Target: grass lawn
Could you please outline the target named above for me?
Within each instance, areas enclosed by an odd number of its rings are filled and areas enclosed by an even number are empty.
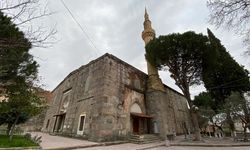
[[[28,139],[23,137],[24,136],[18,135],[14,135],[13,138],[11,142],[9,141],[9,137],[5,135],[0,135],[0,148],[16,147],[25,147],[38,146],[38,144],[37,144],[32,141]]]

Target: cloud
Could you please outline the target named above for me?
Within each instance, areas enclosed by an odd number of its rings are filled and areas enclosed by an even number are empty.
[[[197,32],[206,34],[206,28],[209,27],[222,42],[236,60],[249,68],[250,61],[240,55],[244,50],[240,39],[232,33],[224,30],[217,30],[207,23],[208,14],[208,10],[206,6],[206,1],[196,0],[189,1],[185,0],[159,0],[155,1],[149,0],[142,1],[130,0],[123,1],[117,0],[76,0],[72,1],[68,0],[64,0],[77,20],[81,25],[89,37],[86,36],[75,22],[59,0],[49,1],[49,9],[57,13],[43,20],[49,27],[57,23],[58,36],[59,42],[55,43],[51,48],[46,49],[34,48],[32,52],[36,57],[40,65],[40,69],[39,73],[43,78],[42,83],[45,83],[47,89],[52,90],[72,71],[107,52],[112,54],[134,66],[145,72],[146,72],[146,65],[144,57],[145,50],[143,41],[141,37],[141,33],[143,29],[144,11],[146,5],[153,27],[156,31],[157,36],[177,32],[184,32],[188,30],[192,30]],[[163,82],[180,92],[179,88],[175,85],[173,80],[169,77],[169,73],[160,72]],[[200,92],[200,87],[196,87],[191,90],[192,95],[196,95]],[[90,41],[91,40],[98,49],[94,48]]]

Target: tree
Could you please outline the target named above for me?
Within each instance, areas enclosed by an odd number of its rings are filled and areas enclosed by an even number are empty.
[[[48,47],[52,45],[55,41],[55,36],[56,32],[55,28],[50,29],[50,30],[46,29],[46,27],[42,25],[37,25],[35,26],[31,23],[35,20],[40,19],[44,17],[54,14],[47,9],[47,4],[43,5],[41,1],[37,0],[1,0],[0,5],[0,11],[10,17],[11,21],[12,22],[16,24],[16,26],[20,27],[24,33],[25,33],[26,37],[32,45],[34,47]],[[10,39],[0,39],[0,45],[2,45],[9,46],[9,45],[5,43]],[[23,44],[18,41],[15,41],[17,43],[14,44]],[[14,41],[10,41],[13,43]]]
[[[26,83],[22,81],[20,82],[15,82],[17,83],[11,86],[7,86],[8,92],[7,112],[3,112],[8,114],[11,119],[11,120],[8,121],[9,132],[10,140],[12,139],[14,129],[17,124],[23,123],[29,119],[29,118],[38,114],[43,110],[43,102],[34,90],[34,88]]]
[[[193,103],[191,99],[190,94],[189,87],[196,84],[200,84],[201,80],[202,66],[202,58],[204,50],[207,49],[207,45],[208,39],[207,37],[201,34],[197,34],[191,31],[182,34],[176,33],[165,36],[161,36],[152,40],[146,47],[146,59],[155,66],[159,68],[159,69],[163,69],[164,67],[168,68],[172,78],[174,79],[177,86],[181,89],[189,104],[190,108],[190,112],[192,117],[192,121],[194,126],[195,132],[194,140],[199,140],[201,139],[199,127],[197,117],[197,107]]]
[[[208,123],[209,122],[214,123],[212,124],[216,125],[213,120],[213,117],[216,115],[215,108],[216,107],[214,101],[208,92],[201,92],[199,95],[194,97],[194,103],[193,101],[194,105],[195,105],[199,107],[199,119],[198,117],[200,127],[204,126],[205,124],[205,127]]]
[[[206,88],[209,92],[212,98],[215,99],[215,105],[219,110],[219,107],[224,105],[223,104],[225,103],[225,99],[230,95],[232,91],[237,91],[241,93],[245,92],[250,90],[250,84],[248,74],[249,74],[247,70],[242,66],[239,65],[230,55],[226,50],[224,46],[222,45],[221,44],[220,40],[216,38],[212,32],[208,29],[209,44],[210,48],[205,52],[205,56],[209,56],[204,58],[203,65],[202,75],[202,79]],[[213,55],[209,55],[210,52]]]
[[[1,112],[0,115],[0,127],[2,124],[6,124],[7,126],[6,134],[9,136],[10,134],[10,132],[15,121],[16,117],[16,116],[15,112],[12,112],[11,108],[8,102],[4,101],[5,102],[1,102],[0,105]],[[30,118],[28,115],[29,114],[21,113],[20,113],[18,121],[16,123],[17,125],[25,122]]]
[[[212,96],[211,98],[210,93],[206,92],[201,92],[200,94],[194,97],[194,102],[193,102],[196,106],[201,107],[203,107],[205,109],[214,109],[216,108],[214,99],[212,99]]]
[[[26,118],[35,115],[42,110],[42,100],[38,97],[34,88],[34,82],[37,78],[37,70],[38,66],[37,61],[33,60],[33,56],[28,52],[31,48],[31,43],[25,38],[24,33],[17,28],[15,24],[12,23],[10,18],[6,16],[0,11],[0,39],[8,39],[6,43],[8,46],[0,44],[0,84],[5,90],[5,101],[0,102],[0,108],[1,124],[8,124],[8,127],[10,138],[12,141],[13,133],[16,124],[23,122],[27,120]],[[17,40],[21,44],[15,44]]]
[[[12,80],[14,80],[17,75],[20,76],[28,77],[32,78],[36,78],[36,74],[32,73],[36,71],[37,66],[38,68],[36,61],[33,60],[33,58],[28,52],[31,47],[31,43],[26,39],[23,33],[24,32],[19,31],[15,24],[12,23],[10,18],[6,16],[1,12],[0,13],[0,38],[2,41],[0,45],[0,82],[2,85],[12,82]]]
[[[215,111],[217,112],[225,108],[226,99],[230,96],[232,92],[237,92],[242,93],[246,92],[250,90],[250,84],[248,75],[248,71],[244,69],[244,67],[239,65],[230,55],[226,50],[224,46],[221,44],[220,40],[216,38],[212,32],[208,28],[208,34],[210,45],[210,47],[206,53],[208,57],[204,58],[202,77],[204,84],[206,88],[209,92],[211,96],[215,101]],[[231,114],[231,110],[223,112],[227,114],[226,119],[232,131],[234,131],[234,126],[233,119]],[[211,50],[211,55],[208,54]],[[211,57],[213,54],[214,58]],[[232,105],[235,106],[237,105]]]
[[[235,120],[240,120],[243,124],[242,123],[244,130],[245,137],[244,140],[247,141],[248,141],[246,134],[247,128],[250,128],[249,123],[250,125],[249,114],[250,116],[249,111],[250,110],[249,103],[244,96],[244,95],[238,92],[232,92],[230,96],[226,98],[226,100],[224,106],[222,110],[225,114],[228,114],[226,118],[225,120],[226,122],[229,126],[232,132],[236,129],[235,128],[234,124]],[[232,135],[234,136],[233,132]],[[230,117],[227,117],[229,116],[230,114]]]
[[[211,13],[210,18],[210,23],[215,25],[218,27],[224,26],[228,29],[234,29],[235,32],[243,36],[244,37],[244,41],[249,47],[250,49],[250,0],[208,0],[207,5],[210,10]]]
[[[241,120],[245,123],[245,127],[244,130],[245,132],[247,127],[250,131],[250,93],[248,90],[248,92],[244,94],[244,100],[245,100],[243,104],[243,110],[245,117],[244,115],[244,120]]]
[[[227,115],[226,118],[226,123],[229,125],[231,132],[235,131],[235,128],[234,121],[237,117],[238,119],[238,117],[241,112],[243,108],[242,105],[244,100],[242,98],[238,92],[237,93],[233,92],[232,93],[232,94],[225,99],[225,102],[223,106],[222,112],[223,112]]]

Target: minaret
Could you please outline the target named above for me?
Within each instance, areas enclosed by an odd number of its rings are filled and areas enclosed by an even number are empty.
[[[157,68],[152,65],[146,60],[147,61],[147,65],[148,75],[149,76],[148,80],[148,84],[147,86],[148,90],[157,90],[164,91],[164,87],[160,78],[159,77],[158,71]],[[145,17],[144,24],[144,31],[142,33],[142,39],[144,40],[145,44],[145,46],[153,39],[155,38],[155,32],[151,25],[151,21],[149,20],[149,16],[145,7],[145,12],[144,19]]]

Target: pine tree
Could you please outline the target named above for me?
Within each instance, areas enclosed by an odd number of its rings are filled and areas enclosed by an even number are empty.
[[[212,97],[216,99],[215,104],[216,102],[216,106],[221,106],[225,102],[225,98],[226,98],[230,95],[232,91],[236,91],[241,93],[250,90],[250,85],[249,81],[248,72],[244,67],[239,65],[230,55],[226,50],[226,48],[221,44],[220,40],[216,38],[212,32],[208,29],[208,35],[210,43],[210,48],[207,53],[211,52],[212,56],[207,58],[211,59],[209,60],[205,60],[203,66],[203,71],[202,76],[204,84],[206,88],[210,93]],[[207,57],[207,55],[204,56]]]
[[[36,114],[41,111],[42,107],[42,102],[36,94],[36,90],[34,88],[34,82],[37,78],[37,70],[38,66],[37,61],[33,60],[33,56],[28,52],[31,48],[31,44],[25,37],[24,33],[17,28],[16,25],[11,22],[11,18],[7,17],[0,11],[0,85],[5,91],[5,101],[0,102],[0,123],[4,123],[8,125],[10,140],[12,140],[13,134],[14,129],[16,124],[21,123],[25,121],[30,117]]]
[[[187,100],[190,107],[190,113],[194,127],[195,132],[194,133],[194,140],[201,140],[200,130],[199,127],[197,115],[197,107],[193,103],[191,99],[190,90],[190,86],[199,84],[201,83],[202,63],[203,54],[208,47],[207,45],[208,41],[208,37],[201,34],[197,34],[191,31],[182,34],[176,33],[164,36],[160,36],[160,37],[153,40],[146,46],[146,57],[152,64],[156,66],[160,69],[167,67],[170,73],[172,78],[174,79],[176,84],[182,91]]]
[[[250,84],[249,79],[248,72],[244,67],[239,65],[230,55],[226,50],[226,48],[221,44],[220,40],[216,38],[212,32],[208,29],[208,35],[210,43],[210,48],[207,52],[208,54],[210,49],[212,55],[208,56],[208,58],[204,58],[202,77],[204,84],[206,88],[209,92],[213,99],[215,99],[215,111],[217,112],[222,109],[223,109],[223,107],[226,102],[225,100],[230,96],[232,92],[238,92],[242,94],[245,92],[250,90]],[[227,121],[232,131],[234,131],[234,126],[233,119],[230,114],[230,111],[226,111],[227,117]]]

